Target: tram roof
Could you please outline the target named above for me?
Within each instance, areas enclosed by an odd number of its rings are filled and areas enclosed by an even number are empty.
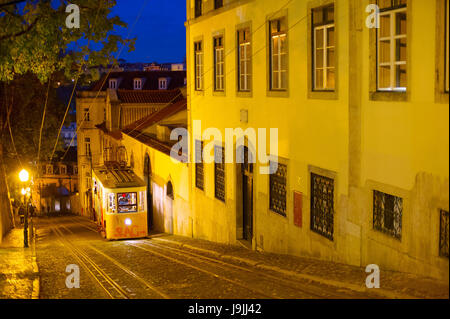
[[[143,180],[136,175],[131,168],[125,168],[118,165],[112,164],[101,167],[94,169],[94,173],[101,183],[102,183],[103,187],[111,189],[118,188],[145,187],[146,185]]]

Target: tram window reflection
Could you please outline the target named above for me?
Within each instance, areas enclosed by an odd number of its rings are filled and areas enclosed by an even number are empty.
[[[133,192],[129,193],[119,193],[118,196],[118,213],[124,213],[137,212],[137,194],[136,192]]]

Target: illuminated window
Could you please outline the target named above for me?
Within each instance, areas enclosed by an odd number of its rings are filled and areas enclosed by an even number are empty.
[[[282,18],[280,19],[269,21],[270,39],[270,90],[287,90],[287,33],[286,18]]]
[[[159,78],[158,81],[158,86],[159,90],[167,90],[168,84],[167,78]]]
[[[239,91],[244,92],[251,91],[251,73],[252,61],[251,50],[250,29],[246,28],[238,31],[238,77],[239,85],[238,87]]]
[[[109,193],[107,197],[108,197],[108,211],[111,213],[115,213],[116,211],[116,194],[114,193]]]
[[[91,149],[91,142],[90,138],[85,138],[85,154],[87,157],[91,157],[92,156]]]
[[[90,109],[88,108],[84,108],[84,120],[88,122],[90,121]]]
[[[379,91],[406,91],[407,87],[407,13],[406,0],[380,0],[378,4],[380,8],[380,26],[377,30],[377,87]]]
[[[214,85],[215,91],[224,91],[224,83],[225,79],[224,74],[224,48],[223,37],[217,37],[215,38],[214,39],[214,75],[215,73],[214,81]]]
[[[109,88],[112,89],[117,89],[117,79],[110,79],[109,82]]]
[[[141,191],[140,193],[139,191],[139,211],[145,211],[146,197],[146,193],[145,191]]]
[[[214,151],[215,162],[214,164],[215,186],[215,197],[221,201],[225,202],[225,157],[225,152],[224,147],[220,146],[215,146]]]
[[[194,43],[195,61],[195,90],[199,91],[203,90],[203,58],[202,41]]]
[[[313,9],[312,14],[313,36],[312,38],[314,51],[313,58],[313,66],[314,90],[335,90],[335,35],[334,12],[334,5],[330,6],[314,9]]]
[[[134,86],[133,86],[135,90],[141,90],[142,88],[142,79],[134,79]]]

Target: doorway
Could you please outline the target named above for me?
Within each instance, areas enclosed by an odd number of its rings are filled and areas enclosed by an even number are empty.
[[[148,231],[150,232],[153,228],[154,224],[153,217],[153,206],[152,185],[152,175],[150,158],[148,154],[145,155],[144,164],[144,177],[147,188],[146,199],[147,197],[147,221]]]
[[[251,154],[249,151],[248,147],[244,147],[243,150],[244,151],[243,158],[244,156],[243,163],[240,164],[241,168],[242,194],[242,211],[243,239],[251,242],[253,235],[253,166]]]

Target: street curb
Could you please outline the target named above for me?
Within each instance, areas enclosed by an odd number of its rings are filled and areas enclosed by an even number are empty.
[[[36,255],[36,229],[33,225],[32,249],[32,262],[33,272],[35,276],[33,280],[32,289],[31,299],[39,299],[40,291],[40,276],[39,269],[37,264]]]
[[[266,271],[270,271],[293,277],[315,283],[335,287],[339,289],[346,289],[363,293],[371,293],[379,296],[383,298],[394,299],[418,299],[418,297],[390,291],[381,288],[375,289],[371,289],[351,283],[346,283],[330,279],[325,279],[320,277],[304,274],[289,270],[283,269],[277,266],[273,266],[269,265],[249,259],[230,255],[223,255],[215,251],[197,247],[168,239],[156,238],[151,239],[155,239],[175,245],[181,248],[182,247],[218,258],[224,261],[241,263],[250,267],[254,267]]]

